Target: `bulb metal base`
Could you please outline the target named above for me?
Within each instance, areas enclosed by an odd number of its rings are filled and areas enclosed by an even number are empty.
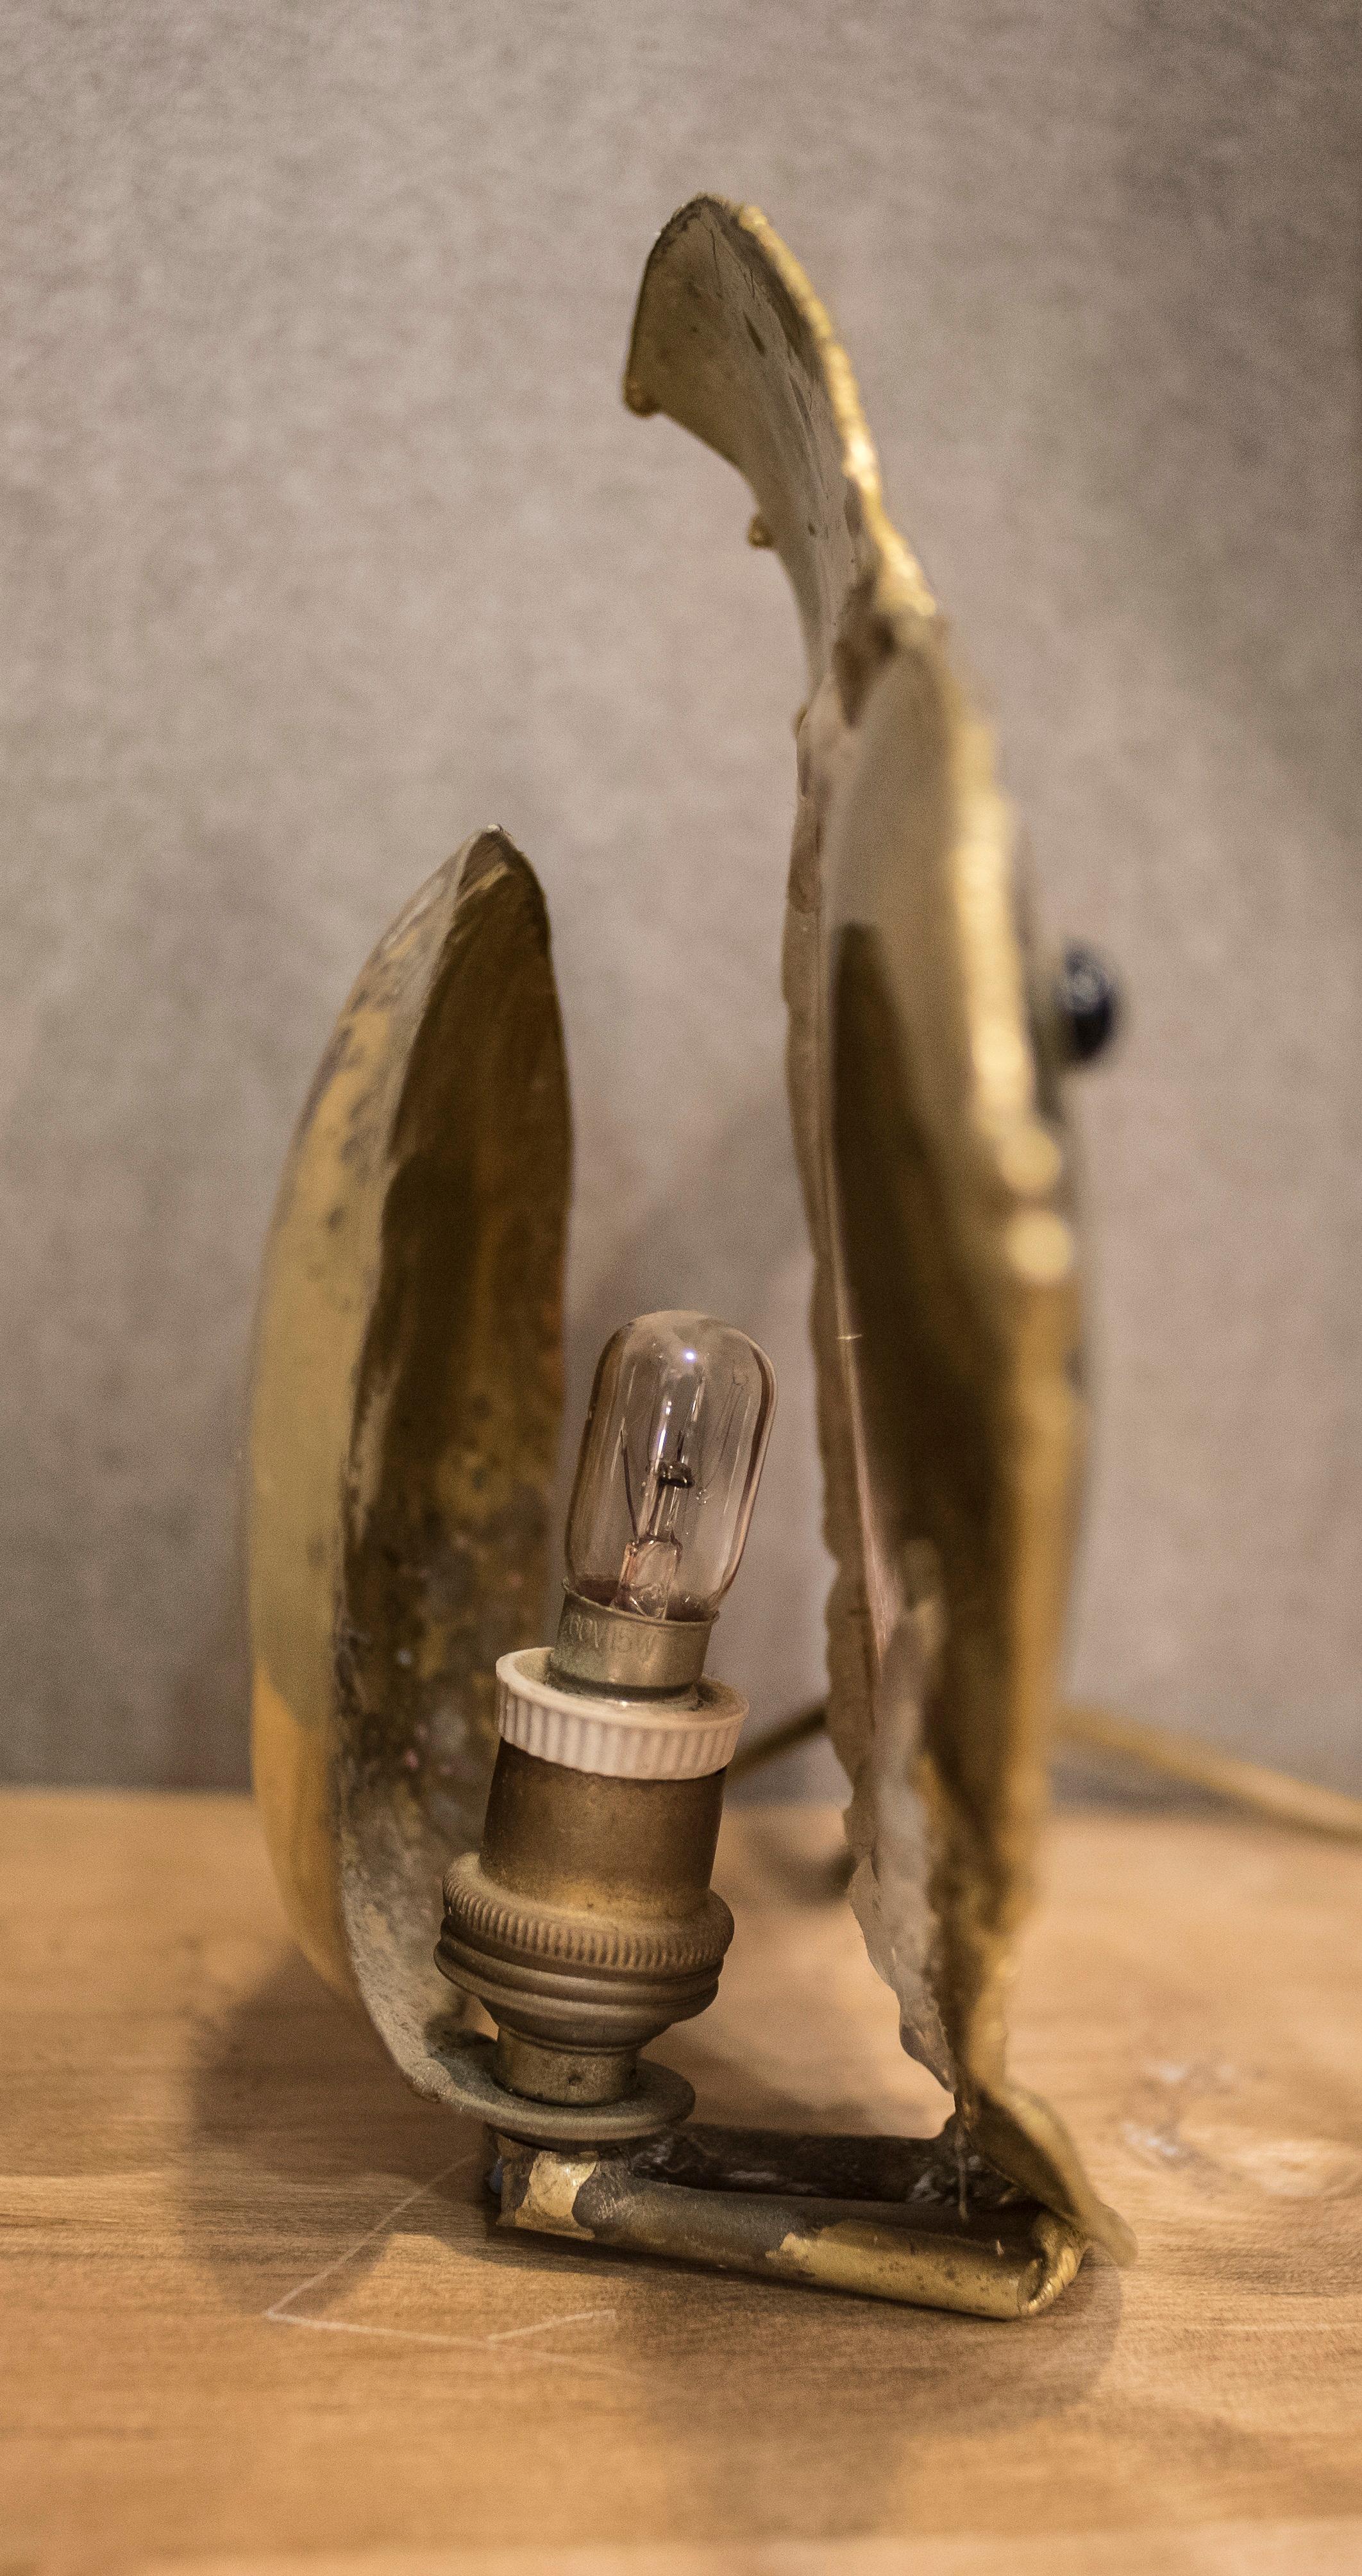
[[[551,1677],[564,1685],[633,1698],[686,1692],[694,1687],[703,1672],[713,1620],[648,1619],[638,1614],[593,1602],[567,1585],[550,1667]]]

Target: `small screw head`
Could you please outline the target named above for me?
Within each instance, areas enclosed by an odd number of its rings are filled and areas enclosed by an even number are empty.
[[[1056,979],[1056,1004],[1072,1064],[1088,1064],[1106,1050],[1117,1030],[1121,1015],[1121,995],[1115,978],[1100,956],[1084,944],[1068,943]]]

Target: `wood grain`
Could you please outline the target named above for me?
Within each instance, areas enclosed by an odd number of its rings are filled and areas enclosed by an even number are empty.
[[[1143,2259],[1124,2277],[1094,2258],[1060,2309],[1032,2326],[997,2327],[492,2235],[473,2130],[409,2096],[366,2029],[329,1996],[290,1946],[244,1800],[28,1793],[0,1799],[6,2240],[0,2367],[0,2568],[5,2576],[190,2569],[204,2576],[822,2576],[1314,2575],[1362,2566],[1362,2093],[1356,2052],[1362,1854],[1221,1818],[1096,1813],[1060,1818],[1017,1996],[1015,2065],[1069,2113],[1099,2187],[1137,2226]],[[740,1922],[718,2005],[665,2052],[697,2082],[704,2114],[830,2126],[935,2125],[941,2097],[897,2052],[892,2011],[827,1874],[836,1821],[821,1809],[758,1809],[728,1820],[718,1879]]]

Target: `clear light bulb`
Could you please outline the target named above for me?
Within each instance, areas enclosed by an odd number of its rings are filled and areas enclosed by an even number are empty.
[[[570,1589],[585,1601],[655,1622],[711,1622],[738,1568],[749,1524],[775,1405],[776,1381],[770,1360],[743,1332],[704,1315],[670,1310],[636,1319],[613,1335],[598,1364],[569,1513],[566,1548]]]

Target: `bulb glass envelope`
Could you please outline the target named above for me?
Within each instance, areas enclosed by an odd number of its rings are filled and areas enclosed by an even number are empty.
[[[613,1334],[598,1364],[568,1517],[566,1551],[569,1584],[583,1599],[652,1619],[712,1621],[736,1572],[750,1520],[775,1406],[775,1376],[767,1356],[740,1331],[701,1314],[673,1311],[643,1317]]]
[[[829,1608],[830,1730],[852,1782],[853,1898],[873,1963],[897,1992],[905,2045],[953,2087],[971,2156],[1057,2223],[1064,2244],[1041,2289],[985,2314],[1043,2305],[1084,2240],[1128,2258],[1129,2231],[1096,2197],[1059,2117],[1007,2075],[1003,2002],[1012,1942],[1028,1901],[1083,1455],[1078,1254],[1055,1044],[1030,963],[1012,816],[996,785],[990,741],[953,675],[937,604],[887,514],[851,370],[802,271],[756,211],[701,197],[668,224],[646,268],[627,366],[625,397],[637,414],[669,413],[741,470],[755,495],[754,542],[776,547],[795,591],[809,663],[785,949],[791,1106],[817,1271],[813,1319],[829,1537],[839,1569]],[[251,1448],[251,1576],[257,1781],[276,1863],[301,1941],[326,1975],[358,1994],[417,2089],[454,2099],[442,2052],[449,2002],[431,1965],[443,1863],[476,1844],[493,1751],[492,1678],[498,1656],[534,1638],[559,1399],[558,1313],[569,1160],[566,1089],[544,914],[528,866],[499,834],[482,834],[424,888],[361,975],[303,1117],[277,1205],[261,1298]],[[512,2223],[532,2226],[545,2181],[513,2160]]]

